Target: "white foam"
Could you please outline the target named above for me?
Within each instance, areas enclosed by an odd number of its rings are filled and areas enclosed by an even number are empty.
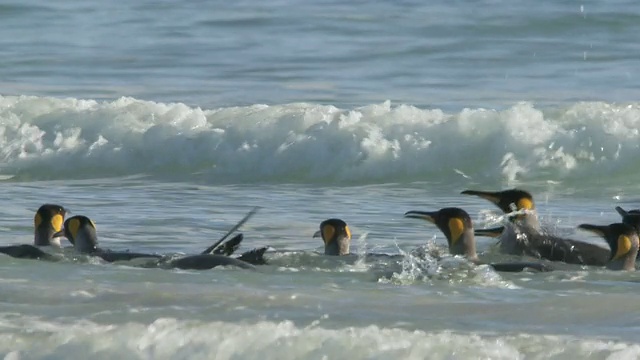
[[[179,103],[167,104],[124,98],[109,102],[87,100],[18,96],[0,97],[0,177],[6,179],[17,174],[17,179],[88,178],[144,174],[173,176],[188,179],[197,176],[212,182],[300,181],[307,182],[342,181],[358,182],[405,181],[464,181],[468,179],[513,182],[524,180],[581,181],[605,172],[610,176],[636,174],[635,160],[640,154],[640,109],[638,104],[577,103],[565,109],[539,109],[528,103],[519,103],[505,110],[466,109],[458,113],[447,113],[439,109],[421,109],[407,105],[392,106],[390,102],[349,109],[313,104],[258,105],[204,110]]]
[[[148,324],[135,322],[103,325],[89,321],[64,322],[40,320],[36,318],[13,318],[1,321],[0,352],[20,359],[22,354],[29,358],[78,358],[107,359],[115,357],[149,359],[230,359],[234,358],[253,359],[316,359],[320,358],[383,359],[395,358],[412,359],[487,358],[495,359],[556,358],[596,359],[607,358],[635,358],[640,356],[640,345],[594,338],[551,335],[517,334],[502,335],[488,333],[409,330],[376,326],[350,327],[335,329],[320,327],[328,317],[324,316],[308,326],[296,326],[292,321],[240,323],[190,321],[162,317]]]
[[[443,251],[431,240],[427,245],[416,248],[407,253],[400,248],[397,249],[403,257],[400,272],[394,272],[389,276],[380,277],[377,282],[399,285],[410,285],[418,283],[440,284],[444,282],[454,285],[465,284],[481,287],[492,287],[510,289],[519,288],[511,282],[503,279],[493,268],[487,265],[476,265],[461,256],[442,255]]]

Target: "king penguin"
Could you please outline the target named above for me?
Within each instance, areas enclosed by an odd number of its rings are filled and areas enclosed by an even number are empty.
[[[43,250],[45,247],[60,248],[61,245],[59,240],[60,232],[62,228],[66,211],[64,207],[56,204],[43,204],[37,211],[34,217],[34,245],[27,244],[0,246],[0,252],[16,258],[55,260],[55,256]]]
[[[65,221],[63,233],[78,252],[92,256],[96,256],[108,262],[123,261],[127,261],[139,258],[149,258],[158,261],[164,255],[133,252],[119,252],[102,249],[98,247],[98,240],[96,227],[94,222],[86,216],[78,215],[70,218]],[[267,248],[255,249],[242,254],[239,258],[235,258],[229,257],[237,248],[242,239],[242,233],[231,239],[212,250],[211,253],[194,255],[188,255],[175,259],[171,259],[167,264],[168,267],[183,269],[203,270],[212,268],[223,265],[254,269],[254,266],[247,261],[253,260],[263,265],[264,260],[261,256]]]
[[[404,217],[411,218],[421,219],[435,224],[446,237],[450,253],[453,255],[460,255],[464,256],[470,261],[476,264],[484,264],[478,257],[476,250],[476,245],[472,221],[469,215],[465,210],[455,207],[449,207],[434,211],[409,211],[405,213]],[[543,264],[534,262],[514,262],[512,263],[489,263],[488,265],[492,267],[497,271],[510,272],[519,272],[528,268],[540,271],[549,271],[551,269]]]
[[[350,250],[351,232],[346,222],[340,219],[334,218],[321,221],[320,228],[313,236],[313,238],[321,237],[324,243],[324,251],[325,255],[337,256],[350,255]]]
[[[132,252],[120,252],[103,249],[98,246],[98,240],[96,227],[94,222],[86,216],[81,215],[77,215],[67,219],[64,223],[64,230],[60,232],[71,242],[75,250],[83,254],[99,257],[108,262],[123,261],[127,261],[138,258],[152,258],[159,259],[162,255],[142,253]]]
[[[606,266],[610,269],[617,270],[634,271],[636,257],[640,246],[637,231],[633,226],[623,223],[615,223],[605,226],[586,224],[579,225],[578,228],[594,233],[604,238],[609,245],[611,250],[610,258]]]
[[[539,223],[533,198],[529,192],[519,189],[510,189],[508,190],[492,192],[488,191],[466,190],[461,194],[474,195],[489,200],[501,209],[505,214],[518,213],[509,217],[509,223],[503,227],[488,229],[476,230],[475,234],[479,236],[489,236],[498,237],[499,241],[500,251],[507,254],[520,255],[526,255],[556,261],[560,261],[572,264],[602,266],[606,265],[609,261],[611,251],[597,245],[571,239],[563,238],[544,233]]]

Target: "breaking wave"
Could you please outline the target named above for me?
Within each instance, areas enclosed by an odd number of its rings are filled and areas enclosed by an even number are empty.
[[[196,180],[211,183],[367,183],[424,181],[431,182],[471,181],[508,183],[545,180],[569,183],[601,180],[604,173],[609,183],[626,182],[640,170],[640,104],[578,103],[563,108],[541,109],[530,103],[519,103],[502,110],[475,108],[449,114],[441,109],[425,109],[403,104],[392,105],[389,101],[351,109],[340,109],[330,105],[302,103],[204,109],[179,103],[160,103],[127,98],[104,102],[90,100],[19,96],[0,97],[0,177],[17,181],[60,179],[82,179],[142,175],[180,180]]]

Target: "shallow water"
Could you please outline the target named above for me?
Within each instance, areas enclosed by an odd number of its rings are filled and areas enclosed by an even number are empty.
[[[105,264],[95,260],[52,263],[0,257],[3,295],[0,346],[4,353],[20,354],[21,358],[76,357],[88,351],[105,358],[116,355],[147,358],[339,357],[345,354],[358,358],[398,356],[409,358],[489,357],[493,358],[556,357],[575,356],[597,358],[637,356],[635,306],[640,280],[636,274],[565,265],[552,272],[505,274],[446,255],[446,241],[433,225],[401,217],[405,211],[415,209],[429,210],[452,205],[465,207],[479,226],[491,223],[493,208],[483,201],[427,184],[349,186],[271,185],[212,186],[157,182],[135,178],[88,181],[5,183],[13,205],[4,207],[1,225],[3,242],[15,243],[30,242],[29,214],[41,201],[57,199],[75,214],[83,213],[95,220],[104,248],[168,252],[196,253],[217,239],[255,205],[263,206],[243,228],[245,239],[241,250],[268,244],[273,249],[266,254],[271,263],[254,272],[226,268],[203,271],[144,269],[125,264]],[[545,223],[556,231],[586,241],[605,242],[574,230],[579,222],[607,223],[617,220],[611,206],[628,203],[604,198],[576,198],[570,193],[538,190],[539,206]],[[369,260],[355,255],[345,260],[321,256],[321,241],[311,238],[321,220],[336,215],[348,221],[353,231],[353,254],[372,252],[406,256]],[[408,252],[424,245],[444,258],[412,258]],[[478,238],[479,250],[488,254],[493,240]],[[495,253],[487,258],[500,259]]]
[[[83,256],[52,263],[0,257],[0,353],[7,359],[135,358],[148,359],[328,358],[639,359],[637,301],[639,274],[554,264],[555,272],[506,274],[447,255],[446,241],[434,225],[402,217],[406,211],[458,206],[468,211],[477,227],[494,226],[498,220],[497,208],[481,199],[460,195],[461,190],[521,187],[533,192],[543,224],[553,233],[606,246],[603,240],[575,229],[581,223],[606,224],[620,220],[613,207],[639,208],[640,132],[638,10],[628,1],[534,4],[525,1],[349,3],[330,1],[243,1],[223,4],[199,2],[83,2],[29,0],[0,4],[0,203],[0,244],[31,243],[33,213],[42,203],[55,202],[95,220],[103,248],[194,254],[212,244],[256,205],[262,209],[241,228],[245,236],[241,250],[270,245],[269,264],[251,272],[234,269],[191,271],[141,268],[139,263],[106,264]],[[352,256],[341,259],[323,257],[320,239],[311,238],[321,221],[334,216],[346,220],[353,232]],[[492,239],[477,238],[482,258],[493,261],[509,258],[496,253]],[[425,257],[412,256],[414,249],[424,249]]]

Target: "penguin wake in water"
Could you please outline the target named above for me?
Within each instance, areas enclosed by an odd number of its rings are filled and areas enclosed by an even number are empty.
[[[409,211],[405,213],[405,217],[425,220],[435,224],[440,229],[447,239],[449,250],[452,255],[463,255],[470,261],[476,264],[485,264],[478,257],[476,251],[476,245],[473,227],[471,219],[467,212],[462,209],[454,207],[450,207],[441,209],[437,211]],[[552,269],[540,263],[532,262],[514,262],[510,263],[487,263],[497,271],[506,272],[520,272],[526,269],[531,269],[539,271],[550,271]]]
[[[503,227],[475,230],[475,235],[497,237],[499,241],[499,245],[501,253],[516,255],[524,255],[572,264],[584,265],[603,266],[608,263],[610,256],[610,250],[597,245],[547,234],[540,226],[536,212],[533,197],[529,192],[518,189],[511,189],[493,192],[488,191],[466,190],[461,194],[478,196],[496,204],[505,214],[518,213],[508,217],[509,223]]]
[[[198,255],[187,255],[164,262],[164,255],[146,253],[106,250],[99,247],[96,227],[93,221],[86,216],[78,215],[65,220],[63,234],[73,245],[77,252],[88,255],[98,257],[107,262],[126,261],[142,258],[148,258],[154,261],[161,267],[177,268],[182,269],[204,270],[223,265],[234,266],[245,268],[255,268],[249,261],[259,264],[264,264],[265,262],[262,256],[268,248],[255,249],[242,254],[239,258],[229,257],[238,248],[243,238],[241,233],[224,243],[220,244],[221,240]]]
[[[66,211],[64,207],[54,204],[43,204],[37,211],[34,217],[34,245],[27,244],[0,246],[0,253],[2,253],[17,258],[33,259],[52,260],[57,260],[58,258],[42,249],[48,248],[59,249],[61,245],[58,237],[63,224]]]

